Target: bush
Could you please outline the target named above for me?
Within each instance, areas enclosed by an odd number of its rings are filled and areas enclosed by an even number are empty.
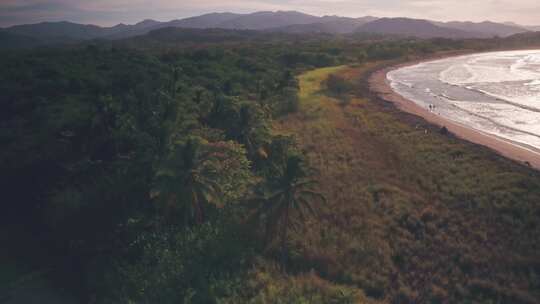
[[[333,284],[321,278],[314,272],[310,272],[293,276],[280,272],[275,265],[266,263],[260,263],[255,269],[251,270],[245,278],[245,284],[232,295],[229,297],[220,299],[219,303],[229,304],[230,303],[248,303],[252,304],[267,303],[304,303],[321,304],[332,303],[337,304],[364,303],[368,302],[364,294],[359,290],[355,288],[338,285]]]
[[[326,86],[329,92],[334,95],[338,96],[342,96],[346,94],[352,90],[353,88],[352,84],[343,78],[340,77],[332,74],[328,78],[326,82]]]
[[[109,274],[106,284],[109,289],[108,294],[100,296],[100,303],[109,301],[113,303],[208,303],[219,297],[225,296],[231,284],[235,285],[235,273],[244,268],[243,263],[248,260],[252,251],[247,243],[227,220],[223,220],[216,223],[209,223],[186,230],[164,229],[154,232],[141,234],[132,244],[129,250],[136,256],[142,256],[132,262],[125,262],[123,258],[112,274]]]

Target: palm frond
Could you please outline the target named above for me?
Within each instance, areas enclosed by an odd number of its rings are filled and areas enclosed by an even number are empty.
[[[314,216],[318,214],[316,210],[313,207],[311,202],[302,197],[300,197],[296,199],[300,202],[303,209],[306,209],[310,212],[310,214]],[[303,213],[303,210],[298,211],[301,213]]]
[[[301,190],[303,191],[299,191],[298,194],[300,196],[308,196],[317,199],[321,200],[322,202],[326,204],[327,202],[327,201],[326,197],[322,194],[318,192],[309,190]]]
[[[318,181],[314,180],[309,180],[303,179],[293,185],[297,189],[306,187],[311,186],[317,185],[318,183]]]

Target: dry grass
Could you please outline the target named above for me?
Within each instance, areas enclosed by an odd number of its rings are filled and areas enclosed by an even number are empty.
[[[369,66],[328,68],[309,72],[299,77],[300,85],[301,111],[276,123],[274,129],[279,133],[294,134],[314,167],[320,171],[321,189],[329,199],[329,205],[321,208],[321,216],[307,224],[305,230],[291,240],[296,268],[306,271],[313,269],[324,279],[362,289],[367,295],[385,302],[415,303],[428,302],[442,303],[467,301],[490,304],[510,297],[516,303],[528,303],[526,299],[540,299],[540,259],[539,224],[540,179],[537,173],[505,160],[486,150],[441,134],[421,120],[399,112],[373,97],[365,99],[357,97],[367,94],[353,94],[340,100],[326,96],[323,81],[333,72],[361,87],[364,76],[377,62]],[[481,290],[474,283],[476,279],[488,282]],[[511,297],[509,290],[523,296]]]
[[[241,292],[234,296],[228,298],[219,303],[250,303],[254,304],[275,303],[297,303],[326,304],[330,303],[341,304],[353,303],[364,304],[375,303],[364,295],[361,290],[348,286],[331,283],[321,278],[313,271],[302,273],[297,275],[287,274],[281,271],[278,265],[268,262],[261,262],[254,269],[249,272],[244,280],[245,284]]]

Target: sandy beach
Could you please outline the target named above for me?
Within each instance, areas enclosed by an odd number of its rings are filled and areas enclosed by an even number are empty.
[[[431,112],[427,109],[422,107],[398,94],[392,89],[386,75],[391,71],[405,66],[417,64],[423,61],[430,61],[458,55],[464,55],[464,53],[459,54],[447,54],[443,56],[438,56],[422,60],[418,60],[382,69],[375,72],[370,76],[369,81],[370,90],[378,94],[380,98],[392,103],[399,109],[406,112],[423,118],[427,121],[439,127],[445,127],[453,134],[459,138],[487,147],[501,155],[540,170],[540,151],[530,148],[522,146],[505,139],[473,129]]]

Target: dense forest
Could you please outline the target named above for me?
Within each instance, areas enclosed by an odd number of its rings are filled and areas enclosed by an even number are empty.
[[[414,285],[393,286],[389,268],[357,279],[354,274],[335,275],[323,258],[309,265],[307,253],[297,250],[291,236],[322,217],[331,217],[328,210],[336,198],[321,185],[320,168],[314,164],[309,149],[296,135],[280,131],[276,125],[302,110],[300,74],[322,67],[380,65],[442,52],[475,51],[522,46],[538,43],[538,38],[528,36],[486,40],[408,39],[361,35],[351,36],[268,34],[247,31],[203,30],[177,30],[168,28],[120,41],[92,41],[73,45],[22,50],[4,50],[0,57],[0,142],[0,183],[2,187],[0,239],[4,249],[0,254],[0,301],[24,296],[29,284],[44,284],[81,303],[339,303],[374,302],[410,303],[431,302],[502,303],[511,298],[516,303],[531,303],[540,298],[538,260],[522,262],[530,293],[506,298],[486,284],[446,288],[438,294],[415,296]],[[328,94],[344,102],[354,96],[370,99],[365,85],[331,74],[323,85]],[[497,201],[521,199],[524,204],[540,197],[537,191],[526,191],[539,185],[539,176],[530,173],[511,193],[502,191],[490,199]],[[538,205],[510,215],[509,221],[522,221],[530,233],[526,240],[538,239],[537,231]],[[383,264],[398,268],[404,255],[396,254]],[[371,187],[374,203],[384,199],[385,190]],[[448,198],[474,201],[474,197],[448,191]],[[399,219],[409,225],[421,225],[410,215]],[[366,239],[388,237],[373,234]],[[436,191],[427,186],[418,191]],[[537,254],[535,246],[526,248]]]

